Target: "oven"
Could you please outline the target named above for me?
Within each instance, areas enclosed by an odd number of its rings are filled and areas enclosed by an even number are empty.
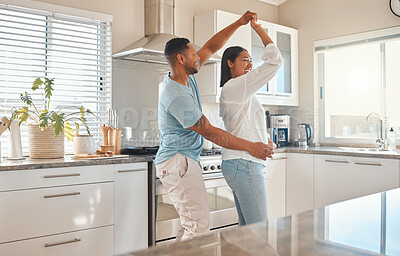
[[[209,202],[210,216],[210,226],[211,230],[218,230],[232,226],[236,226],[238,223],[238,218],[236,210],[232,191],[227,184],[221,172],[221,155],[213,155],[211,156],[201,156],[201,163],[203,170],[203,177]],[[167,193],[158,177],[156,177],[155,180],[155,225],[153,225],[154,239],[156,243],[174,241],[180,227],[180,222],[179,217]]]

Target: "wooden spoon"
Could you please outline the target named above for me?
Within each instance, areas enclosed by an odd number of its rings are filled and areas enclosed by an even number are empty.
[[[0,135],[7,129],[10,123],[9,119],[5,117],[3,117],[0,122]]]

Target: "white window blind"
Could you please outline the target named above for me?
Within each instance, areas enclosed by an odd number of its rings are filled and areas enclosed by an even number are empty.
[[[50,109],[56,110],[68,106],[83,106],[96,114],[99,119],[89,114],[86,116],[91,133],[99,140],[100,134],[99,126],[105,123],[111,103],[111,24],[107,21],[102,21],[7,5],[0,5],[0,116],[11,117],[12,108],[25,106],[20,99],[20,93],[29,92],[38,107],[43,108],[41,104],[43,95],[39,91],[31,92],[32,84],[36,77],[54,79],[54,89]],[[28,142],[27,125],[23,122],[21,129],[24,155],[28,154]],[[3,156],[8,156],[9,141],[8,143],[9,132],[7,130],[1,137]],[[72,142],[66,142],[66,153],[72,153]],[[80,134],[86,134],[84,127],[80,125]],[[66,108],[64,112],[69,113],[74,110]]]

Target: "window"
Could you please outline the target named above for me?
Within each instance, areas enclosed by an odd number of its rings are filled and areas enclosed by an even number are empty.
[[[371,113],[376,113],[382,118],[383,124],[382,136],[386,135],[391,126],[400,135],[400,102],[398,98],[400,94],[400,75],[397,70],[400,64],[400,27],[382,30],[315,42],[315,48],[317,56],[318,78],[318,86],[320,90],[319,119],[321,135],[321,142],[329,142],[333,139],[337,142],[360,142],[373,143],[380,134],[380,122],[377,116],[373,115],[366,121],[366,117]]]
[[[87,119],[91,134],[98,138],[100,134],[99,126],[104,123],[111,103],[111,25],[109,21],[103,21],[32,9],[0,4],[0,116],[10,117],[12,108],[23,106],[19,98],[20,93],[26,91],[31,92],[32,82],[38,77],[54,78],[54,90],[51,109],[59,109],[66,106],[83,106],[97,115],[99,119],[88,114]],[[28,154],[27,126],[23,123],[21,127],[24,155]],[[8,131],[2,135],[2,147],[4,156],[8,156]],[[66,153],[72,153],[72,142],[67,142],[66,147]],[[43,97],[38,93],[32,93],[33,100]],[[85,134],[83,127],[81,133]]]

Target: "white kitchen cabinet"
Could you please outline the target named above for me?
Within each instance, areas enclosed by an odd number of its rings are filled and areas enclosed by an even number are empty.
[[[361,157],[355,157],[354,160],[354,197],[358,197],[371,194],[385,191],[399,187],[399,160],[395,159],[366,158]]]
[[[219,10],[215,10],[194,17],[194,43],[201,47],[215,34],[227,26],[239,19],[241,15],[231,13]],[[220,91],[220,63],[216,64],[208,64],[204,66],[196,76],[197,82],[202,103],[215,103],[219,101]],[[251,49],[251,39],[250,35],[251,31],[251,26],[241,26],[232,36],[227,42],[224,47],[219,50],[217,54],[222,57],[224,51],[227,47],[240,45],[246,49]]]
[[[113,225],[113,182],[101,183],[83,185],[67,186],[5,192],[0,192],[0,225],[1,229],[0,236],[0,243],[32,238],[36,237],[80,230],[109,225]]]
[[[313,154],[286,153],[287,158],[286,161],[286,215],[296,214],[297,213],[313,209],[313,193],[314,195],[313,186],[314,179],[313,174]]]
[[[314,155],[314,208],[318,208],[330,204],[350,199],[354,197],[354,181],[352,157],[344,156],[320,155]]]
[[[259,90],[257,96],[260,102],[265,105],[275,105],[298,106],[298,33],[296,29],[290,28],[272,23],[261,21],[257,21],[262,25],[281,51],[284,62],[278,73],[269,83]],[[240,15],[230,13],[218,10],[216,10],[196,16],[195,15],[194,43],[201,46],[216,33],[240,18]],[[222,57],[225,49],[231,46],[240,46],[248,50],[253,59],[253,68],[256,68],[261,62],[261,58],[264,51],[264,46],[260,38],[252,29],[250,25],[246,25],[239,28],[228,41],[224,47],[216,53]],[[202,102],[215,103],[219,101],[220,91],[220,64],[205,65],[196,77]]]
[[[84,166],[0,172],[0,255],[95,255],[107,256],[135,251],[147,248],[148,244],[148,204],[147,175],[148,162],[123,164]]]
[[[262,105],[273,105],[298,106],[298,31],[295,29],[263,21],[258,21],[267,32],[273,41],[280,50],[283,59],[283,63],[277,74],[263,87],[257,92],[257,97]],[[253,59],[253,69],[262,64],[262,55],[264,51],[264,47],[261,40],[255,31],[251,30],[252,45],[251,52]]]
[[[147,167],[147,163],[134,163],[132,164],[126,164],[116,165],[114,168],[114,207],[115,247],[115,255],[120,255],[147,248],[148,244],[148,212]]]
[[[286,154],[278,153],[274,155],[274,159],[268,161],[266,166],[264,170],[267,190],[267,200],[268,218],[271,219],[277,218],[285,216],[285,189],[286,167]]]
[[[103,256],[109,256],[113,255],[113,226],[107,226],[98,228],[49,236],[25,240],[2,244],[0,244],[0,255],[9,256],[78,256],[86,256],[90,255]]]

